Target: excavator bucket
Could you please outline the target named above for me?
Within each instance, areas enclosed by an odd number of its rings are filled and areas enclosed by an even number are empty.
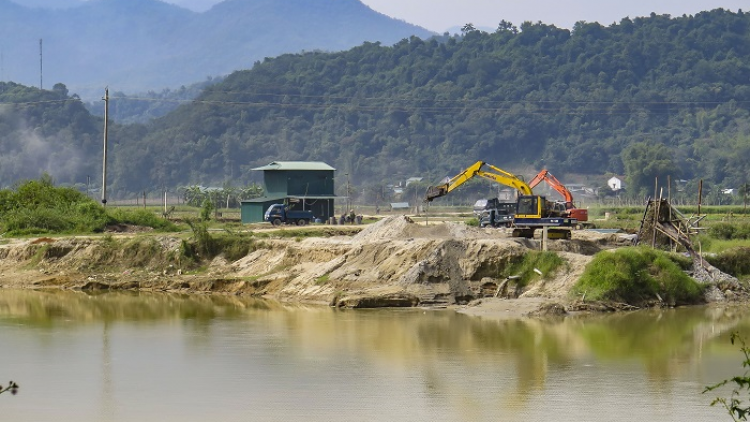
[[[434,199],[446,195],[448,192],[448,184],[433,186],[428,187],[425,198],[425,202],[430,202]]]

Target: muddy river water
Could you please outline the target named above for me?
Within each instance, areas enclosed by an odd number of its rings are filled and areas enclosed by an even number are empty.
[[[732,331],[750,334],[750,313],[744,308],[695,308],[574,317],[558,320],[501,320],[468,316],[446,310],[343,310],[310,306],[284,306],[271,302],[229,296],[120,293],[91,294],[59,291],[48,292],[0,290],[0,385],[13,380],[21,386],[18,395],[0,394],[0,416],[9,421],[426,421],[702,421],[731,420],[721,408],[708,405],[718,393],[702,394],[703,387],[742,372],[740,349],[728,341]]]

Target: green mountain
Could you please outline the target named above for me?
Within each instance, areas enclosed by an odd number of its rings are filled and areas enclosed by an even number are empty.
[[[692,16],[658,16],[623,20],[607,27],[594,23],[579,23],[572,31],[538,23],[524,23],[518,28],[504,21],[493,34],[469,29],[462,36],[422,39],[413,36],[390,47],[370,42],[343,52],[290,54],[256,63],[251,70],[236,72],[168,115],[145,125],[115,126],[112,136],[112,191],[131,192],[188,184],[244,184],[259,177],[249,169],[276,160],[323,160],[334,166],[341,175],[348,172],[352,185],[363,187],[419,175],[431,181],[456,173],[479,159],[512,171],[547,168],[560,178],[575,174],[604,186],[608,174],[627,175],[630,195],[637,197],[653,190],[655,176],[661,181],[686,179],[691,190],[703,178],[707,189],[735,188],[746,182],[750,150],[750,15],[717,9]]]

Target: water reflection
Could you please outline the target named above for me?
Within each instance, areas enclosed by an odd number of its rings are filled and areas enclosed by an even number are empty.
[[[65,351],[72,344],[92,355],[87,362],[98,362],[96,369],[82,363],[93,387],[100,392],[95,416],[72,414],[70,420],[157,420],[127,407],[127,401],[136,401],[156,415],[172,416],[175,411],[187,420],[197,420],[203,413],[197,402],[202,394],[211,394],[213,402],[224,403],[225,420],[240,420],[249,399],[256,411],[266,409],[269,415],[290,420],[324,420],[350,405],[360,412],[354,419],[388,420],[399,414],[384,412],[382,406],[401,401],[421,412],[418,420],[467,420],[528,419],[546,410],[540,401],[568,408],[584,398],[603,396],[599,405],[613,406],[607,400],[607,394],[627,394],[642,400],[656,393],[673,399],[689,393],[693,407],[711,401],[694,391],[686,391],[680,382],[689,381],[691,390],[698,390],[726,373],[710,368],[706,356],[735,356],[737,351],[727,340],[729,331],[749,332],[747,308],[695,308],[567,318],[558,320],[488,320],[445,311],[415,310],[344,310],[312,306],[293,306],[237,296],[142,293],[114,293],[92,294],[64,291],[0,291],[0,333],[3,339],[20,339],[16,353],[40,354],[33,359],[54,355],[77,366],[77,358]],[[162,409],[152,398],[133,388],[135,377],[161,374],[153,389],[175,390],[175,408]],[[219,380],[213,393],[191,392],[185,384]],[[625,415],[630,416],[627,403],[620,404]],[[29,369],[27,376],[45,378]],[[176,399],[181,395],[196,399],[186,401]],[[0,361],[13,358],[0,352]],[[81,339],[82,332],[92,340]],[[305,408],[318,409],[310,414]]]

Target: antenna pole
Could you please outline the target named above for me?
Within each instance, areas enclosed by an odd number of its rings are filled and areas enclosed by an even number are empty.
[[[108,124],[108,111],[109,105],[108,86],[105,90],[105,95],[103,99],[105,102],[104,125],[104,131],[103,154],[103,172],[102,193],[102,197],[101,201],[104,207],[107,203],[107,195],[106,191],[107,183],[107,158]]]

